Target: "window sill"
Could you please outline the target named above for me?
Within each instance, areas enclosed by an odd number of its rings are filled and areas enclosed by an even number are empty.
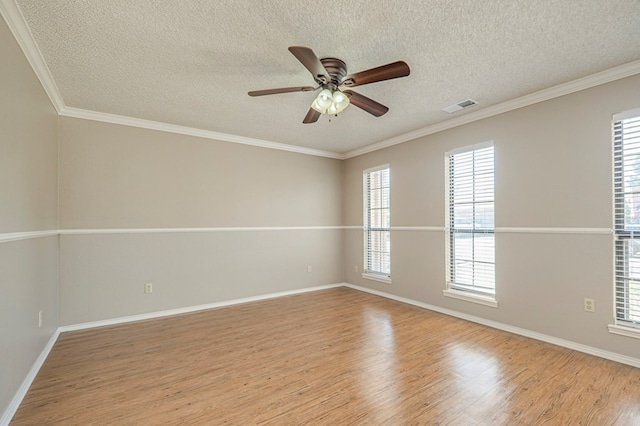
[[[608,329],[610,333],[624,336],[633,338],[640,339],[640,329],[635,328],[631,327],[614,324],[608,325]]]
[[[491,307],[498,308],[498,302],[492,297],[479,295],[451,289],[446,289],[442,291],[444,296],[479,304]]]
[[[362,273],[362,278],[375,281],[382,282],[387,284],[391,284],[392,282],[390,278],[382,275],[379,275],[367,273]]]

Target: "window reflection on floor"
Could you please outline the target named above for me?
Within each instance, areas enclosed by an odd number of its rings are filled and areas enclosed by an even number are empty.
[[[480,346],[472,347],[463,343],[456,343],[448,346],[447,348],[454,374],[453,380],[461,398],[466,403],[471,403],[475,400],[482,398],[484,404],[499,403],[499,399],[503,398],[506,393],[504,373],[498,357],[494,356],[487,348]]]
[[[372,417],[381,420],[387,420],[391,417],[398,419],[402,417],[402,413],[398,404],[401,400],[397,385],[398,365],[394,329],[390,315],[386,312],[369,306],[363,313],[364,342],[360,349],[362,365],[358,375],[361,393],[370,404]]]

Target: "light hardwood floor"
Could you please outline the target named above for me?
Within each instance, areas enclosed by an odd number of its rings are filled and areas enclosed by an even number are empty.
[[[13,419],[12,425],[88,424],[161,425],[187,424],[262,425],[320,424],[325,425],[416,425],[428,424],[481,425],[485,424],[640,425],[640,369],[634,368],[346,288],[338,288],[172,317],[62,334]]]

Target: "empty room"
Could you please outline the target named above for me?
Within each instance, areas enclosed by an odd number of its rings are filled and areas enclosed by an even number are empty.
[[[314,5],[294,1],[0,0],[0,425],[174,424],[215,425],[516,425],[525,424],[639,425],[640,417],[640,3],[636,0],[506,1],[329,1]]]

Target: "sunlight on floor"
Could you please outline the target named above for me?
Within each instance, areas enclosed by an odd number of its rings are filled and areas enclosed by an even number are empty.
[[[387,312],[373,308],[367,308],[364,313],[364,330],[365,336],[361,350],[362,367],[359,372],[358,377],[360,384],[360,392],[370,405],[372,418],[382,421],[391,417],[401,417],[401,410],[398,403],[401,399],[396,383],[397,371],[396,345],[393,325],[390,316]]]

